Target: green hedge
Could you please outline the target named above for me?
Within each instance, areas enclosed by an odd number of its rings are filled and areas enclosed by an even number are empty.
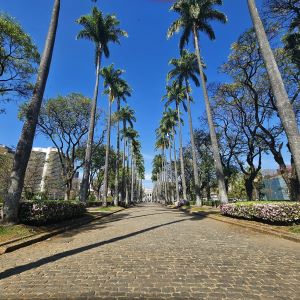
[[[258,220],[271,223],[300,223],[300,202],[251,202],[241,202],[235,203],[225,204],[221,206],[221,213],[228,216],[247,219],[254,220]]]
[[[26,202],[21,202],[19,210],[19,218],[22,223],[32,225],[45,225],[54,223],[82,216],[86,211],[85,205],[81,203],[77,202],[61,201],[30,201]]]

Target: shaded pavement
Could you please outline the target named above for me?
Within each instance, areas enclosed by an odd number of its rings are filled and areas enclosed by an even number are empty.
[[[199,216],[190,216],[176,210],[170,210],[157,205],[144,205],[120,212],[37,244],[0,256],[0,299],[132,299],[288,299],[300,299],[300,244],[259,233]]]

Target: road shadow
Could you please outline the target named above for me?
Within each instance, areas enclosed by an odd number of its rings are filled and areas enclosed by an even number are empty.
[[[34,262],[29,263],[24,265],[11,268],[0,273],[0,280],[31,270],[50,263],[55,262],[63,258],[75,255],[95,248],[101,247],[105,245],[113,243],[139,235],[165,226],[169,226],[173,224],[184,222],[189,220],[193,218],[187,218],[189,219],[178,220],[158,225],[147,228],[127,234],[106,240],[96,243],[85,246],[70,250],[50,256],[46,257]]]

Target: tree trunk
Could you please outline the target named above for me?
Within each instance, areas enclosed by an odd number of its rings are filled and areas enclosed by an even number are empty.
[[[106,152],[105,163],[104,182],[104,192],[102,206],[105,207],[107,206],[107,202],[108,186],[108,180],[109,172],[108,174],[109,156],[110,149],[111,131],[111,108],[112,104],[110,98],[109,100],[109,109],[108,126],[107,139]]]
[[[296,119],[293,109],[288,97],[282,78],[275,59],[266,34],[255,3],[255,0],[248,0],[248,5],[252,20],[255,30],[260,49],[267,71],[272,90],[276,101],[276,106],[288,140],[294,160],[296,170],[299,178],[300,178],[300,137]]]
[[[180,119],[180,109],[179,105],[176,105],[178,117],[179,134],[180,150],[180,159],[181,173],[182,185],[183,193],[183,197],[186,201],[187,199],[187,194],[186,189],[187,191],[186,184],[185,171],[183,154],[182,139],[182,129]],[[175,140],[175,137],[174,138]]]
[[[123,140],[123,154],[122,163],[123,167],[122,174],[122,202],[126,201],[125,200],[126,195],[125,189],[126,191],[125,184],[125,180],[126,162],[126,138],[124,135]],[[126,129],[126,122],[123,121],[123,131],[125,135]]]
[[[115,185],[115,190],[114,205],[117,206],[118,206],[119,198],[119,165],[120,147],[120,124],[118,119],[117,126],[117,153],[116,158],[117,156],[116,163],[116,168]],[[118,99],[117,102],[117,111],[119,114],[120,108],[120,99]]]
[[[83,171],[83,176],[81,184],[80,197],[80,201],[86,203],[87,199],[90,182],[90,172],[92,152],[93,141],[95,128],[96,113],[97,107],[97,102],[99,86],[99,78],[101,62],[102,51],[100,47],[97,51],[97,56],[96,77],[96,81],[95,85],[93,101],[91,111],[90,121],[89,128],[88,137],[85,156],[85,161],[83,167],[84,173]]]
[[[247,197],[248,200],[251,201],[253,200],[254,193],[254,189],[253,180],[255,180],[251,177],[245,177],[245,186]]]
[[[129,201],[129,190],[128,188],[129,182],[128,178],[129,174],[129,157],[130,155],[129,142],[127,142],[128,146],[127,144],[127,154],[128,152],[127,159],[127,165],[126,170],[127,168],[126,175],[127,175],[125,181],[126,197],[125,199],[126,207],[129,206],[130,202]]]
[[[170,189],[170,194],[172,203],[176,202],[175,201],[174,191],[173,187],[173,183],[174,181],[173,180],[175,176],[173,176],[174,174],[172,168],[172,149],[171,138],[169,135],[169,152],[170,168],[170,176],[171,180],[169,185]],[[175,177],[175,181],[177,180]]]
[[[219,196],[221,203],[228,203],[228,197],[226,191],[223,168],[221,161],[219,148],[217,138],[213,121],[211,109],[207,90],[206,85],[205,76],[204,78],[203,68],[201,60],[200,47],[199,48],[198,35],[195,26],[193,28],[194,38],[195,50],[197,58],[199,69],[204,97],[207,116],[210,134],[211,141],[214,160],[215,167],[216,171],[216,175],[218,183],[219,192]]]
[[[135,202],[134,201],[134,161],[133,152],[131,154],[131,203]],[[132,146],[131,148],[133,148]],[[133,149],[131,150],[133,151]]]
[[[25,174],[31,152],[41,105],[47,81],[50,68],[56,35],[60,9],[60,0],[55,0],[53,8],[51,20],[43,54],[41,60],[39,68],[37,80],[34,89],[32,98],[29,105],[25,123],[24,123],[21,134],[14,157],[10,186],[6,197],[5,198],[3,209],[3,219],[5,222],[14,223],[18,223],[18,210],[24,183]]]
[[[201,207],[202,203],[200,196],[199,177],[197,165],[196,150],[195,146],[194,133],[192,121],[192,118],[190,104],[190,98],[188,90],[188,83],[186,80],[186,93],[188,108],[188,113],[189,127],[191,143],[192,150],[193,166],[194,182],[195,186],[196,198],[196,205]]]
[[[174,138],[173,143],[174,159],[175,178],[176,190],[176,200],[179,204],[180,198],[179,193],[178,176],[177,164],[176,147],[175,137],[174,128],[173,130],[173,134]],[[187,200],[186,197],[185,199]],[[184,177],[184,174],[183,175]]]

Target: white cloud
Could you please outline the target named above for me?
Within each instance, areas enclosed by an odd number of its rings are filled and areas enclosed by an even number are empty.
[[[143,153],[143,156],[145,160],[151,160],[152,161],[154,157],[153,155]]]
[[[145,176],[145,180],[151,181],[152,174],[150,173],[146,173]]]

